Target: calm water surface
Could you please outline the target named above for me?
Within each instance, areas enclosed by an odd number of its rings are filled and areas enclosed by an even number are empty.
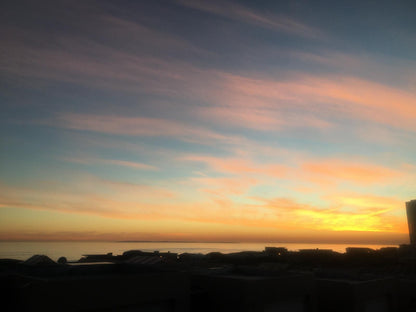
[[[326,249],[331,249],[338,252],[345,252],[345,247],[366,247],[376,249],[389,246],[398,246],[396,245],[377,245],[367,244],[363,245],[355,244],[320,244],[298,243],[189,243],[167,242],[0,242],[0,258],[4,258],[25,260],[33,255],[38,254],[46,255],[56,261],[59,257],[63,256],[70,260],[79,260],[83,254],[102,254],[112,252],[114,256],[121,254],[125,251],[135,249],[146,251],[153,251],[157,250],[163,252],[169,251],[177,253],[200,253],[204,254],[216,251],[224,253],[228,253],[242,251],[261,251],[266,246],[285,247],[289,250],[309,249],[313,248]]]

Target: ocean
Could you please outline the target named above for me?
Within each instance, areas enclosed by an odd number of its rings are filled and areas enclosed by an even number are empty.
[[[25,260],[35,254],[42,255],[46,255],[55,261],[59,258],[63,256],[70,260],[79,260],[84,254],[100,254],[113,253],[113,255],[119,255],[128,250],[156,251],[165,252],[169,251],[176,253],[199,253],[206,254],[212,252],[217,252],[228,253],[242,251],[262,251],[266,246],[285,247],[289,250],[294,251],[301,249],[331,249],[338,252],[345,252],[346,247],[366,247],[376,249],[383,247],[398,246],[396,245],[356,244],[325,244],[303,243],[238,243],[176,242],[83,242],[0,242],[0,259],[14,259]]]

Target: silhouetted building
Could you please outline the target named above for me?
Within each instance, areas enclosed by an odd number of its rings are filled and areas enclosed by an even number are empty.
[[[2,301],[2,311],[37,311],[50,312],[54,311],[73,312],[86,311],[93,312],[126,311],[142,311],[185,312],[189,311],[190,285],[188,276],[182,272],[151,271],[147,268],[139,265],[119,264],[104,264],[71,266],[55,264],[52,268],[45,269],[43,265],[31,266],[22,263],[15,273],[11,271],[7,274],[0,275],[0,293],[7,296]]]
[[[45,266],[56,265],[56,264],[53,260],[48,257],[44,255],[34,255],[22,263],[29,266]]]
[[[408,223],[410,242],[412,244],[416,244],[416,200],[412,200],[408,202],[406,202],[406,210]]]
[[[347,247],[346,250],[346,254],[349,255],[353,255],[362,256],[369,255],[375,252],[374,251],[374,250],[370,248],[354,247]]]
[[[283,247],[265,247],[264,253],[269,256],[280,256],[286,254],[287,254],[288,251],[287,248]]]

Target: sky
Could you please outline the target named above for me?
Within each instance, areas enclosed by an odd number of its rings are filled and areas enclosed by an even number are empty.
[[[416,33],[415,4],[410,1],[210,1],[189,0],[152,1],[1,1],[0,11],[0,240],[147,240],[194,241],[408,243],[405,202],[416,197]]]

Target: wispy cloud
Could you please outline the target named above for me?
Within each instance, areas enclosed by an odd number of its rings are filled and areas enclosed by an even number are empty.
[[[158,170],[158,168],[157,167],[141,163],[131,162],[132,161],[114,160],[104,160],[105,163],[111,164],[128,167],[131,168],[143,170]]]
[[[138,184],[105,180],[90,176],[85,178],[80,177],[75,183],[69,182],[63,183],[55,181],[48,183],[39,183],[38,185],[29,187],[13,187],[3,184],[0,193],[0,206],[7,207],[25,208],[42,210],[59,211],[68,213],[97,215],[106,217],[123,218],[155,218],[165,215],[165,217],[172,216],[172,213],[168,213],[169,202],[175,202],[175,192],[161,187],[143,184]]]
[[[405,176],[401,169],[394,169],[363,160],[327,158],[316,159],[315,161],[305,160],[304,156],[300,156],[295,151],[291,157],[290,154],[285,155],[284,164],[275,164],[277,163],[266,164],[247,159],[243,157],[229,158],[225,158],[197,155],[189,155],[182,158],[183,160],[203,163],[207,165],[209,169],[217,173],[234,175],[242,177],[245,176],[278,178],[283,180],[296,178],[297,182],[305,182],[307,181],[325,185],[347,182],[354,184],[365,185],[377,184],[389,182],[392,183],[396,180]],[[290,161],[290,166],[288,163],[287,157]]]
[[[191,125],[187,125],[181,122],[158,118],[142,117],[135,117],[113,116],[86,114],[79,114],[68,113],[58,115],[56,120],[43,121],[42,123],[69,129],[89,131],[121,135],[152,137],[170,137],[181,140],[203,144],[209,144],[218,141],[231,143],[239,138],[224,135],[201,127]]]
[[[10,52],[6,62],[0,62],[0,67],[3,72],[20,77],[40,79],[46,84],[56,80],[67,83],[73,83],[79,85],[86,85],[103,89],[137,93],[147,91],[173,95],[177,93],[182,80],[181,74],[185,69],[186,65],[173,64],[154,57],[146,56],[138,56],[134,53],[128,53],[88,40],[82,39],[67,38],[64,45],[71,46],[71,50],[55,48],[45,49],[31,48],[19,43],[15,53]],[[96,51],[100,51],[99,56],[93,55]],[[23,56],[21,50],[26,50]]]
[[[213,68],[199,67],[182,60],[169,58],[163,55],[155,56],[141,51],[121,50],[114,46],[102,44],[88,38],[67,36],[59,39],[59,44],[42,48],[11,38],[7,38],[4,62],[0,61],[0,67],[4,73],[32,79],[25,82],[44,83],[60,81],[120,92],[126,91],[138,94],[151,93],[171,96],[173,101],[182,103],[183,99],[194,101],[204,100],[207,104],[186,110],[187,104],[181,104],[189,116],[218,125],[229,127],[240,127],[263,131],[297,127],[325,130],[332,127],[338,121],[346,118],[363,120],[413,131],[415,130],[413,120],[416,114],[413,103],[416,97],[414,93],[378,83],[351,75],[346,76],[292,72],[286,73],[284,78],[278,79],[248,72],[239,74]],[[110,16],[100,17],[108,29],[118,34],[125,31],[137,32],[145,37],[158,38],[154,44],[160,48],[164,43],[170,47],[186,47],[186,41],[164,34],[153,35],[153,31],[137,23]],[[326,55],[325,59],[311,53],[294,52],[295,57],[318,63],[324,63],[332,67],[338,67],[340,63],[362,68],[363,60],[335,52]],[[203,3],[189,4],[203,7],[213,5],[215,12],[220,12],[220,5]],[[244,9],[230,4],[229,12],[239,12]]]
[[[38,30],[7,26],[7,35],[0,38],[2,58],[0,60],[0,68],[2,72],[16,77],[23,83],[28,84],[32,87],[41,84],[45,85],[52,84],[57,81],[103,89],[135,93],[150,92],[162,94],[176,95],[181,94],[184,83],[184,76],[197,75],[196,70],[187,63],[164,53],[166,50],[189,54],[191,52],[202,56],[204,51],[195,47],[187,41],[171,33],[164,33],[132,21],[100,12],[90,8],[91,12],[88,21],[90,29],[88,33],[65,33],[56,38],[53,33],[46,35]],[[42,38],[43,44],[39,45],[31,41],[33,37]],[[112,40],[100,40],[104,32],[107,37],[111,36]],[[36,82],[32,79],[41,80]]]
[[[273,109],[286,117],[297,114],[302,118],[311,117],[310,126],[326,127],[338,120],[343,120],[347,118],[355,120],[366,120],[374,123],[378,123],[412,131],[416,130],[412,121],[416,116],[416,109],[414,105],[416,97],[413,93],[377,83],[353,77],[335,76],[314,76],[301,74],[285,80],[275,80],[268,78],[255,78],[226,74],[224,74],[224,90],[222,102],[233,107],[242,107],[246,109],[269,110]]]
[[[159,169],[158,167],[147,164],[129,161],[113,159],[92,158],[90,157],[80,157],[76,158],[72,157],[73,158],[64,157],[63,160],[65,161],[83,164],[87,164],[89,165],[94,164],[98,164],[113,165],[126,167],[141,170],[149,170],[153,171]]]
[[[178,3],[188,7],[207,12],[224,17],[275,31],[308,38],[316,39],[325,37],[322,31],[286,16],[270,13],[263,13],[241,5],[235,2],[229,1],[225,2],[221,1],[199,1],[179,0]]]
[[[302,175],[307,179],[320,184],[328,184],[344,182],[348,182],[356,184],[367,185],[378,183],[385,183],[388,181],[392,182],[393,180],[398,178],[403,175],[400,172],[387,167],[380,166],[362,161],[358,162],[353,160],[324,159],[314,162],[306,162],[301,164],[300,175]]]

